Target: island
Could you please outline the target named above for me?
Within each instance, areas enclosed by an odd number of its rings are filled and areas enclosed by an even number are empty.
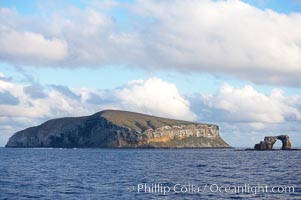
[[[291,143],[290,139],[288,135],[281,135],[277,136],[266,136],[264,139],[264,141],[260,141],[260,143],[256,144],[255,143],[254,149],[257,150],[263,151],[264,150],[273,150],[273,145],[277,142],[275,141],[279,140],[283,143],[282,144],[281,150],[291,150]]]
[[[219,126],[212,124],[199,123],[170,119],[143,114],[133,112],[117,110],[105,110],[89,116],[79,117],[69,117],[50,120],[38,126],[28,128],[24,130],[15,133],[7,142],[6,147],[22,147],[61,148],[226,148],[230,147],[221,137],[219,133]]]

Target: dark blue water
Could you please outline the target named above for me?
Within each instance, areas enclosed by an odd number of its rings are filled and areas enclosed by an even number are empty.
[[[57,149],[10,149],[0,148],[0,199],[246,199],[301,199],[301,151],[270,151],[266,152],[248,151],[236,151],[232,149],[207,150],[187,149],[182,150],[168,149]],[[245,191],[235,192],[234,188],[245,185]],[[259,188],[264,186],[268,187],[268,191],[256,191],[256,186]],[[294,191],[284,191],[286,186],[294,186]],[[280,190],[274,189],[270,191],[275,186]],[[229,191],[224,191],[227,186]]]

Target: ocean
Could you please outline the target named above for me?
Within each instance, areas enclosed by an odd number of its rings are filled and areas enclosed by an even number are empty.
[[[235,149],[42,149],[0,148],[0,199],[115,199],[249,199],[301,199],[301,151],[243,151]]]

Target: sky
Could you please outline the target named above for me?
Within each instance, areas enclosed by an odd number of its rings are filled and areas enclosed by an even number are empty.
[[[293,147],[301,147],[301,0],[192,0],[170,1],[140,0],[101,1],[65,0],[61,1],[33,0],[20,1],[16,0],[0,0],[0,146],[4,146],[12,134],[25,128],[38,125],[52,118],[89,115],[105,109],[119,109],[144,113],[164,117],[207,123],[214,123],[220,125],[220,133],[226,142],[235,147],[252,147],[267,135],[288,134],[291,138]]]

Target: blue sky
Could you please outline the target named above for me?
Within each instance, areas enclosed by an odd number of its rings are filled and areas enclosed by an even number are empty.
[[[301,62],[301,2],[294,0],[214,1],[206,0],[198,2],[192,1],[81,1],[77,0],[59,1],[45,1],[31,0],[23,1],[0,0],[0,8],[0,96],[1,100],[0,105],[0,130],[0,146],[5,145],[6,141],[14,132],[55,117],[87,115],[108,108],[129,110],[167,117],[220,124],[222,137],[233,146],[251,146],[265,136],[286,133],[293,138],[295,146],[301,146],[299,134],[301,117],[301,92],[300,88]],[[11,104],[11,99],[18,99],[16,105]],[[153,102],[160,102],[156,107]]]

